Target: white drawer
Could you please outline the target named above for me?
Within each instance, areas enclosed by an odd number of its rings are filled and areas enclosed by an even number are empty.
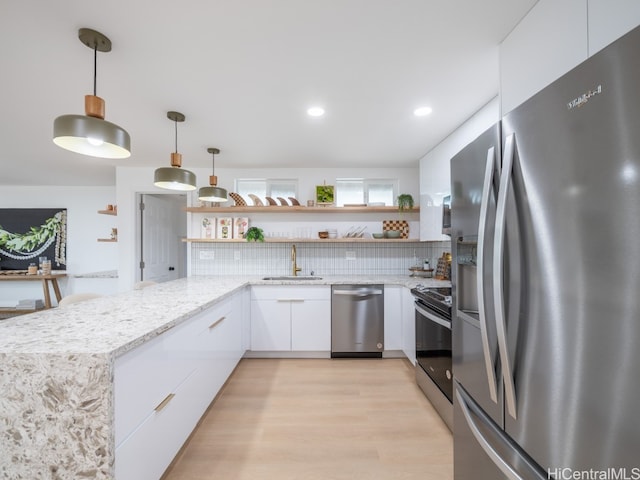
[[[115,442],[116,446],[142,422],[166,396],[187,378],[198,365],[190,346],[198,333],[191,329],[195,317],[117,358],[115,362],[114,373],[115,417]]]
[[[206,407],[199,393],[200,385],[200,378],[196,371],[172,392],[173,396],[160,411],[155,411],[128,437],[116,448],[115,457],[116,480],[158,480],[171,462],[193,429],[204,412]]]
[[[284,285],[273,285],[263,286],[251,286],[251,300],[261,300],[265,299],[285,301],[318,300],[330,299],[331,295],[330,286],[326,285],[319,286],[311,285],[299,285],[294,286]]]
[[[172,329],[116,359],[114,371],[115,406],[115,444],[117,448],[146,418],[153,414],[155,408],[189,376],[195,369],[205,367],[215,361],[216,351],[225,349],[224,332],[235,323],[240,324],[234,318],[234,303],[230,298],[204,311]],[[241,348],[241,340],[237,349]],[[214,387],[216,393],[219,386]]]

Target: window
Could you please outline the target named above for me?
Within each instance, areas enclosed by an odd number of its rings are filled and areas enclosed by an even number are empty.
[[[251,194],[255,195],[263,199],[268,196],[274,198],[280,197],[284,198],[293,197],[297,197],[298,179],[235,179],[235,191],[242,196],[246,198]]]
[[[397,195],[398,185],[397,179],[374,179],[352,178],[341,178],[336,180],[336,206],[343,206],[346,204],[362,204],[379,203],[388,206],[393,206]]]

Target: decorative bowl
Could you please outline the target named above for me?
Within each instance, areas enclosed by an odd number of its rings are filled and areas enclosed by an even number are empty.
[[[388,238],[400,238],[401,236],[401,232],[398,230],[389,230],[385,231],[385,237]]]
[[[384,234],[382,233],[372,233],[372,237],[375,239],[380,239],[384,238]]]
[[[327,239],[329,237],[329,233],[326,231],[319,231],[318,234],[319,238],[322,239]]]

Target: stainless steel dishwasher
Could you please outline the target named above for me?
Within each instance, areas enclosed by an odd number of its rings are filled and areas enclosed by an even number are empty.
[[[333,285],[331,301],[331,358],[350,357],[382,357],[384,346],[384,285]]]

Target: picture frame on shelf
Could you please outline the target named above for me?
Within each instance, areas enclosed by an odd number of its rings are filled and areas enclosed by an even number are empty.
[[[326,206],[335,204],[335,191],[333,185],[316,185],[316,204]]]

